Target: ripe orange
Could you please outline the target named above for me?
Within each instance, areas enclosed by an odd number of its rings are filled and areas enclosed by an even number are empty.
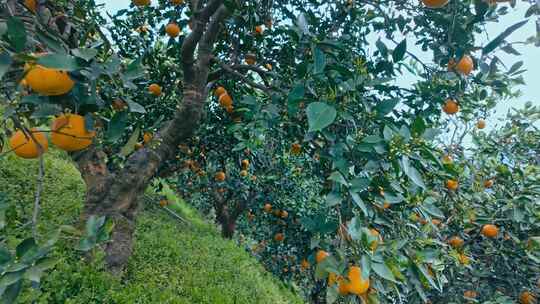
[[[452,247],[457,249],[458,248],[462,247],[465,241],[458,236],[452,236],[454,237],[450,238],[448,242]]]
[[[241,164],[242,168],[246,170],[249,166],[249,160],[245,159],[243,160],[242,160]]]
[[[301,266],[302,270],[306,270],[310,268],[311,265],[310,264],[306,259],[303,259],[301,262]]]
[[[493,186],[494,182],[492,179],[488,179],[490,180],[485,180],[484,183],[484,187],[487,188],[491,188]]]
[[[180,28],[177,24],[173,23],[169,23],[166,27],[165,30],[168,36],[172,38],[176,38],[180,33]]]
[[[180,5],[184,3],[184,0],[170,0],[171,4],[176,5]]]
[[[274,240],[278,242],[282,242],[283,241],[285,236],[284,235],[283,233],[278,233],[274,236]]]
[[[318,250],[316,254],[316,262],[319,263],[320,263],[329,256],[329,253],[323,250]]]
[[[492,224],[487,224],[483,226],[481,230],[481,234],[489,238],[496,238],[498,234],[499,230],[500,229],[496,226]]]
[[[150,132],[145,132],[143,135],[143,143],[146,144],[150,142],[153,138],[153,134]]]
[[[169,204],[168,200],[164,199],[163,199],[159,201],[160,206],[163,207],[167,206]]]
[[[31,12],[36,13],[37,9],[36,0],[25,0],[24,3],[24,4]]]
[[[51,125],[51,142],[58,147],[63,150],[70,152],[83,150],[92,144],[92,141],[95,136],[95,131],[87,131],[84,117],[76,114],[65,114],[54,119]]]
[[[469,55],[464,55],[459,61],[456,66],[455,68],[457,72],[465,76],[470,74],[474,68],[474,63],[472,59]]]
[[[218,86],[214,91],[214,95],[217,97],[221,96],[223,94],[227,93],[227,91],[224,87],[220,86]]]
[[[536,303],[536,299],[535,295],[528,291],[524,291],[520,294],[519,299],[520,304],[532,304]]]
[[[227,93],[225,93],[220,95],[218,100],[219,100],[220,105],[225,108],[230,107],[232,106],[233,102],[231,96]]]
[[[256,56],[253,54],[248,54],[245,56],[245,60],[246,64],[250,65],[254,65],[256,62]]]
[[[159,96],[162,94],[162,89],[160,85],[153,83],[155,84],[151,84],[148,88],[149,91],[152,95]]]
[[[263,210],[267,213],[270,213],[272,209],[272,205],[270,203],[266,203],[263,208],[265,209]]]
[[[457,180],[450,179],[446,181],[446,186],[448,190],[454,191],[458,189],[459,184]]]
[[[226,177],[225,173],[222,171],[220,171],[216,173],[214,177],[217,182],[221,182],[225,181]]]
[[[486,123],[483,119],[479,119],[477,122],[476,127],[479,129],[484,129],[486,127]]]
[[[151,1],[152,0],[133,0],[132,3],[136,6],[146,6],[150,5]]]
[[[449,155],[445,155],[444,157],[443,155],[442,162],[444,164],[451,164],[453,161],[452,157]]]
[[[262,26],[261,25],[257,25],[255,28],[255,33],[259,35],[261,35],[262,34],[264,30]]]
[[[427,7],[432,8],[440,8],[446,5],[449,1],[450,0],[422,0],[423,4]]]
[[[245,177],[248,175],[248,171],[246,170],[241,170],[240,172],[240,176]]]
[[[464,292],[464,297],[466,298],[473,299],[477,297],[478,295],[479,294],[475,291],[471,290],[468,290]]]
[[[295,155],[297,155],[301,153],[301,145],[298,143],[293,143],[291,146],[291,153]]]
[[[54,96],[66,94],[74,87],[75,83],[70,77],[66,71],[44,67],[36,64],[28,64],[24,66],[27,72],[23,80],[31,89],[39,94],[47,96]]]
[[[459,113],[459,106],[457,102],[455,100],[451,99],[447,99],[444,105],[443,106],[443,110],[446,114],[451,115],[456,114],[458,111]]]
[[[348,292],[357,295],[361,295],[367,292],[370,284],[369,279],[362,278],[362,271],[360,267],[356,266],[350,266],[348,274],[348,281],[345,285]]]
[[[37,158],[48,150],[48,143],[47,138],[43,132],[41,132],[34,128],[33,127],[30,131],[34,139],[32,139],[28,134],[28,136],[21,130],[16,131],[11,137],[9,141],[10,147],[17,156],[28,159]]]

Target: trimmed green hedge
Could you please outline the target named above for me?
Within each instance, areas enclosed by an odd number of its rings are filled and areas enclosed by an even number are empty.
[[[147,196],[137,222],[135,251],[122,278],[115,277],[104,270],[100,252],[96,252],[96,258],[90,262],[73,250],[73,244],[68,240],[61,241],[55,254],[60,260],[55,269],[45,276],[39,288],[35,289],[27,286],[23,295],[18,299],[20,303],[124,303],[247,303],[302,303],[299,297],[291,292],[264,270],[260,264],[246,252],[231,241],[222,239],[213,226],[205,223],[197,213],[169,192],[167,196],[175,202],[171,208],[184,219],[186,223],[176,219],[157,206],[154,194]],[[40,233],[45,234],[64,224],[76,224],[80,212],[84,189],[80,176],[72,164],[57,152],[47,153],[45,184],[40,221]],[[22,160],[12,155],[0,159],[0,192],[7,194],[10,210],[8,214],[8,226],[2,233],[7,232],[9,243],[14,244],[18,240],[30,236],[30,227],[22,231],[16,227],[30,219],[37,171],[37,161]]]

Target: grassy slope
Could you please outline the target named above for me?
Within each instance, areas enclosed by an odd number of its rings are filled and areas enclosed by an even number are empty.
[[[99,257],[93,262],[83,261],[80,255],[69,248],[73,247],[65,241],[61,243],[56,254],[61,260],[55,269],[45,277],[40,290],[28,290],[18,301],[25,303],[146,303],[302,303],[299,298],[286,290],[243,250],[230,241],[223,240],[212,226],[205,223],[196,212],[177,200],[172,208],[189,223],[178,221],[161,209],[148,196],[137,223],[135,252],[129,264],[127,272],[122,280],[112,276],[103,270]],[[63,160],[59,153],[48,153],[46,159],[46,178],[42,212],[40,217],[42,234],[63,224],[74,224],[77,220],[84,191],[80,177],[69,161]],[[0,159],[0,192],[7,193],[10,206],[8,215],[9,227],[1,233],[7,232],[9,243],[14,244],[15,240],[28,236],[30,231],[16,232],[14,218],[24,223],[30,217],[37,170],[37,161],[22,160],[10,155]],[[168,193],[169,198],[175,199],[172,194]]]

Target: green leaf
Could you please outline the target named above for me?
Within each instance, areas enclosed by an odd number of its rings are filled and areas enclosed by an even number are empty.
[[[350,192],[351,197],[353,201],[360,209],[364,214],[366,217],[369,216],[369,213],[367,208],[365,204],[361,198],[358,194],[354,192]]]
[[[514,63],[508,71],[508,74],[512,74],[519,70],[519,68],[521,68],[522,67],[524,62],[523,61],[519,61],[515,63]]]
[[[6,72],[7,73],[13,61],[11,57],[7,52],[2,52],[4,53],[0,54],[0,81]]]
[[[309,128],[309,132],[319,131],[323,129],[333,123],[337,115],[336,109],[332,106],[322,102],[313,102],[308,105],[306,110],[308,121]]]
[[[87,236],[93,237],[97,236],[97,234],[100,228],[104,225],[105,221],[105,216],[97,217],[93,215],[89,217],[86,223],[86,230]]]
[[[97,49],[87,48],[78,48],[72,50],[73,55],[86,61],[89,61],[98,55],[98,50]]]
[[[389,100],[384,100],[380,102],[378,102],[375,108],[375,110],[379,116],[384,116],[390,113],[396,106],[399,102],[399,100],[397,99],[387,99]]]
[[[74,71],[80,68],[75,57],[69,55],[61,54],[48,54],[42,56],[38,58],[37,62],[38,64],[46,67],[51,68],[67,71]]]
[[[7,264],[8,263],[12,260],[12,256],[8,249],[2,245],[0,245],[0,267]]]
[[[45,258],[40,261],[33,266],[26,270],[24,274],[24,278],[34,282],[39,283],[42,276],[43,276],[43,272],[55,266],[58,261],[57,259],[49,258]]]
[[[383,140],[382,138],[377,135],[371,135],[367,136],[362,139],[362,143],[372,144],[376,144],[382,142]]]
[[[509,27],[500,34],[486,45],[482,50],[482,52],[483,56],[491,52],[497,48],[503,41],[515,31],[524,25],[528,22],[528,20],[524,20],[522,21],[517,23]]]
[[[140,104],[129,99],[127,99],[125,100],[128,105],[130,112],[140,113],[142,114],[146,113],[146,109]]]
[[[126,157],[133,152],[134,149],[140,135],[140,128],[136,128],[135,130],[130,137],[127,143],[122,148],[120,152],[120,154]]]
[[[383,278],[390,281],[397,283],[397,282],[392,272],[388,266],[384,263],[373,263],[372,266],[373,271],[378,275]]]
[[[2,304],[11,304],[16,302],[16,298],[17,298],[22,288],[23,283],[21,279],[19,281],[4,288],[4,287],[0,286],[0,291],[4,291],[1,293],[0,302]]]
[[[106,136],[108,140],[112,142],[118,140],[122,135],[126,127],[127,123],[127,111],[123,111],[121,112],[117,112],[112,118],[109,122]]]
[[[13,284],[17,282],[23,278],[23,275],[24,271],[18,271],[16,272],[10,272],[3,275],[0,279],[0,290],[3,288]]]
[[[350,189],[351,191],[356,192],[360,192],[366,190],[367,190],[371,180],[369,178],[365,177],[357,177],[350,181],[351,186]]]
[[[305,93],[305,89],[304,85],[300,84],[298,84],[293,87],[293,89],[289,92],[288,97],[288,102],[294,102],[303,99]]]
[[[331,180],[340,184],[344,185],[348,185],[347,181],[345,179],[342,174],[338,171],[333,171],[328,178],[328,180]]]
[[[10,17],[7,21],[7,25],[8,29],[7,34],[10,44],[16,52],[21,52],[24,50],[27,40],[26,30],[23,22],[19,19],[15,17]]]
[[[28,238],[23,241],[17,245],[16,250],[16,255],[18,259],[20,259],[24,256],[33,252],[36,252],[38,249],[38,247],[34,239],[35,238]]]
[[[328,207],[332,207],[341,204],[342,200],[340,193],[334,192],[330,192],[330,193],[326,195],[326,204]]]
[[[392,53],[392,57],[394,62],[398,62],[402,60],[403,59],[406,52],[407,46],[406,39],[403,39],[397,46]]]
[[[314,47],[314,74],[318,74],[323,72],[326,65],[326,56],[324,52],[318,47]]]
[[[410,161],[408,157],[409,156],[404,155],[401,160],[401,165],[404,172],[411,180],[414,183],[418,186],[424,189],[426,188],[425,184],[421,175],[419,171],[411,165]]]

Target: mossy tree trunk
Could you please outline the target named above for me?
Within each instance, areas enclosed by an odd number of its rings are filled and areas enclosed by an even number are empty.
[[[87,186],[86,197],[82,221],[93,215],[105,216],[115,224],[109,242],[105,245],[106,262],[111,271],[118,272],[124,268],[133,250],[133,235],[138,206],[138,201],[160,168],[167,160],[174,159],[178,145],[186,141],[198,127],[209,90],[208,77],[212,56],[212,50],[223,20],[230,14],[221,0],[211,0],[202,8],[202,1],[195,4],[200,6],[193,18],[195,19],[193,31],[185,38],[180,55],[183,63],[183,98],[178,102],[177,109],[173,117],[156,135],[152,141],[132,154],[121,169],[110,170],[107,164],[108,157],[105,152],[95,147],[72,156],[76,163]]]

